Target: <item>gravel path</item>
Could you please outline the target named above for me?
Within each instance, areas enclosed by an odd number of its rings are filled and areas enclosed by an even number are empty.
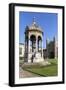
[[[32,73],[24,70],[20,67],[19,73],[19,77],[22,78],[33,77],[38,77],[38,75]]]

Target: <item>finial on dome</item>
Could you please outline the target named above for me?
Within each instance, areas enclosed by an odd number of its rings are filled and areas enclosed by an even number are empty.
[[[35,17],[33,17],[33,24],[36,24]]]
[[[35,17],[33,17],[33,22],[35,22]]]

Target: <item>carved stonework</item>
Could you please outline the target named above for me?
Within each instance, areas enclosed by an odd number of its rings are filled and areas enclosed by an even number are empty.
[[[35,20],[34,18],[32,23],[31,26],[26,26],[25,33],[25,61],[28,62],[33,62],[31,63],[35,62],[39,62],[44,61],[43,56],[43,34],[42,30],[37,24],[35,21]]]

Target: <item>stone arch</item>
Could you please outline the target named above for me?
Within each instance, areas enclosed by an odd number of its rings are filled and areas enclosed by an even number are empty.
[[[31,42],[33,39],[35,41],[36,40],[36,36],[32,34],[30,37]]]
[[[32,34],[30,37],[31,44],[32,48],[32,52],[34,52],[36,48],[36,36]]]
[[[41,48],[42,44],[42,37],[40,36],[38,36],[38,51],[41,51],[42,46]]]

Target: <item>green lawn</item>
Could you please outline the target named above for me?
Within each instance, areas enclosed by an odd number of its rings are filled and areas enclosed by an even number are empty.
[[[24,68],[26,70],[33,73],[38,74],[42,76],[57,76],[58,72],[58,68],[57,65],[58,67],[57,60],[58,59],[49,59],[48,61],[52,64],[47,66],[42,66],[38,65],[40,66],[36,65],[38,66],[32,66],[31,68],[31,66]]]

